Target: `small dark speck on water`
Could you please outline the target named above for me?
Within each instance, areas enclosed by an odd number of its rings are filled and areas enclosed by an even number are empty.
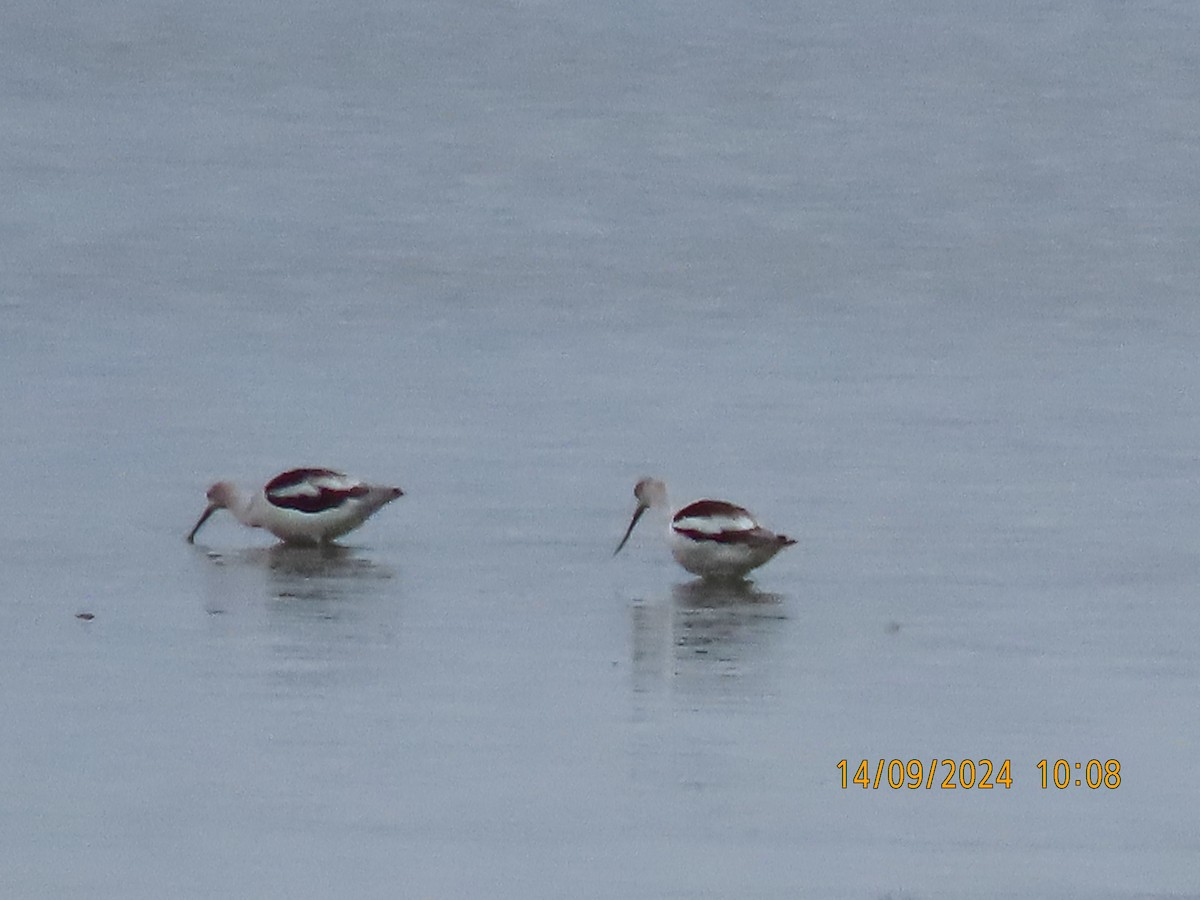
[[[893,621],[887,623],[885,627],[885,632],[888,634],[897,634],[901,629],[901,624],[897,622]]]
[[[76,614],[75,618],[86,621],[90,621],[94,619],[95,615],[89,612],[81,612]]]

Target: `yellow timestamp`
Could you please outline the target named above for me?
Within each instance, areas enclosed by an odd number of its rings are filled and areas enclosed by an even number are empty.
[[[942,759],[934,758],[927,761],[922,759],[860,760],[850,775],[852,763],[844,758],[837,763],[843,790],[855,784],[865,789],[960,789],[990,790],[999,787],[1010,789],[1012,785],[1012,763],[1007,758],[996,763],[990,759]]]
[[[856,785],[864,789],[955,790],[974,790],[1011,789],[1014,783],[1013,766],[1010,759],[994,760],[989,758],[971,759],[860,759],[857,763],[844,758],[836,763],[842,790]],[[1121,783],[1121,763],[1115,759],[1074,762],[1063,759],[1054,760],[1042,759],[1037,764],[1041,789],[1077,787],[1116,789]]]
[[[1043,759],[1036,764],[1040,775],[1040,788],[1045,789],[1052,787],[1061,790],[1073,787],[1086,787],[1093,790],[1102,788],[1115,789],[1121,785],[1121,765],[1119,760],[1113,759],[1104,760],[1090,759],[1085,762],[1062,759],[1053,760]]]

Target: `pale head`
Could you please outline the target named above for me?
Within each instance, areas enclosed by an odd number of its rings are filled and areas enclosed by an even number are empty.
[[[622,539],[614,552],[614,557],[624,547],[638,522],[648,509],[667,506],[666,486],[662,481],[651,478],[642,478],[635,484],[634,495],[638,502],[629,525]]]
[[[194,543],[195,536],[211,515],[221,509],[226,509],[236,504],[238,496],[238,491],[235,485],[227,481],[222,481],[214,484],[209,488],[206,495],[209,504],[187,537],[187,543]]]
[[[634,489],[634,495],[640,505],[646,508],[665,507],[667,502],[667,493],[665,484],[660,480],[646,477],[639,480]]]

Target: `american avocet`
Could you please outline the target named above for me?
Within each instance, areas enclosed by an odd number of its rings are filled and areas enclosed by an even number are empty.
[[[672,515],[668,528],[669,545],[675,560],[690,573],[708,578],[740,578],[770,560],[783,548],[795,544],[795,540],[763,528],[748,510],[724,501],[702,499],[686,505]],[[614,555],[624,547],[639,520],[648,509],[669,511],[666,487],[662,481],[645,477],[637,483],[633,491],[638,503],[629,526]]]
[[[229,481],[217,482],[207,492],[208,506],[187,537],[189,543],[194,542],[195,535],[212,514],[220,509],[227,509],[244,525],[267,530],[285,542],[315,544],[328,542],[356,528],[383,506],[403,495],[401,488],[368,484],[339,472],[320,468],[301,468],[282,473],[266,484],[262,490],[247,494]]]

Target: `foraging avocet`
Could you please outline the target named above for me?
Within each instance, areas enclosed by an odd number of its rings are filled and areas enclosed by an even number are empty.
[[[748,510],[724,501],[702,499],[684,506],[671,516],[668,528],[669,545],[675,559],[687,572],[707,578],[743,578],[747,573],[769,561],[783,548],[795,544],[795,540],[763,528]],[[614,556],[624,547],[640,518],[649,509],[669,512],[666,487],[662,481],[643,477],[633,489],[638,504],[625,535],[614,552]]]
[[[213,513],[220,509],[228,509],[240,523],[250,527],[264,528],[285,542],[313,544],[330,542],[356,528],[383,506],[403,495],[401,488],[368,484],[339,472],[321,468],[301,468],[284,472],[271,480],[259,491],[247,494],[229,481],[216,482],[207,492],[208,506],[186,539],[192,544],[197,532]]]

